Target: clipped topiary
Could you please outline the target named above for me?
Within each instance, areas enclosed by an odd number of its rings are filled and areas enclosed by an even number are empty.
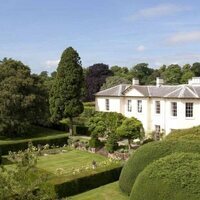
[[[191,153],[176,153],[167,156],[156,161],[147,166],[139,175],[134,185],[130,196],[130,200],[199,200],[200,198],[200,154],[196,153],[197,154]]]
[[[177,130],[172,131],[172,132],[164,138],[167,140],[199,140],[200,142],[200,126],[198,126],[191,128],[187,129],[183,129]]]
[[[196,152],[200,152],[200,142],[198,141],[162,141],[160,142],[152,142],[144,145],[135,151],[124,166],[121,173],[119,181],[119,185],[122,191],[123,191],[128,194],[130,194],[133,185],[136,179],[140,172],[144,171],[143,170],[147,165],[160,158],[171,154],[177,152]]]

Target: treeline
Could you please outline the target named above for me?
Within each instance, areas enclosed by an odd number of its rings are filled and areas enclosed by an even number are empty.
[[[94,94],[99,91],[120,84],[130,84],[133,77],[140,79],[140,84],[155,84],[156,77],[160,77],[164,79],[166,84],[178,84],[187,83],[188,80],[194,76],[200,76],[200,63],[195,63],[192,65],[187,64],[182,67],[174,64],[167,66],[164,65],[157,69],[148,67],[148,63],[141,63],[136,65],[131,68],[116,66],[109,67],[108,65],[101,63],[95,64],[87,68],[82,68],[80,58],[78,54],[74,49],[70,47],[65,50],[62,55],[57,70],[49,75],[48,72],[44,71],[39,74],[32,74],[30,68],[21,62],[11,59],[4,58],[0,63],[0,135],[13,136],[27,134],[27,129],[30,133],[30,125],[34,124],[38,125],[49,126],[56,121],[58,122],[63,119],[68,118],[73,125],[73,118],[79,116],[83,111],[83,106],[82,101],[94,101]]]
[[[101,63],[95,64],[86,68],[83,68],[84,76],[84,86],[82,92],[82,101],[94,101],[94,94],[101,90],[106,89],[119,84],[131,84],[132,79],[133,77],[139,79],[141,85],[145,85],[149,84],[152,85],[156,83],[156,77],[160,77],[164,79],[166,84],[183,84],[187,83],[189,79],[195,76],[200,76],[200,63],[198,62],[191,65],[186,63],[183,67],[177,64],[172,64],[168,66],[164,65],[157,69],[148,67],[148,63],[141,63],[137,64],[131,68],[125,67],[115,66],[109,67],[108,65]],[[43,71],[39,75],[44,81],[47,88],[50,88],[53,79],[56,75],[56,72],[53,72],[49,77],[47,72]]]

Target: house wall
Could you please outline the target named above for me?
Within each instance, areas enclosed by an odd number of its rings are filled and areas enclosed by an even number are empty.
[[[96,97],[95,99],[95,103],[96,111],[109,112],[116,112],[121,113],[121,101],[120,97]],[[106,99],[109,99],[109,110],[106,110]]]
[[[149,130],[148,117],[149,113],[148,98],[140,97],[124,97],[124,101],[123,105],[124,109],[124,113],[123,114],[127,117],[134,117],[141,121],[143,125],[145,132],[148,132]],[[138,105],[137,101],[140,100],[142,101],[142,113],[138,112]],[[128,100],[131,100],[132,106],[132,110],[130,113],[128,110]]]
[[[195,126],[200,125],[200,102],[199,100],[183,99],[179,100],[175,100],[171,99],[166,102],[166,115],[168,116],[165,123],[166,125],[165,129],[167,134],[172,130],[170,129],[180,129],[189,128]],[[189,118],[188,119],[185,115],[185,103],[187,102],[192,102],[193,104],[193,117]],[[177,117],[175,117],[171,116],[171,102],[175,102],[176,101],[177,103]]]
[[[200,101],[198,100],[184,99],[167,99],[156,98],[152,99],[150,104],[151,110],[150,128],[150,132],[155,130],[155,125],[160,125],[161,129],[161,130],[165,131],[166,135],[170,133],[172,129],[180,129],[189,128],[195,126],[200,125],[200,114],[199,116],[200,110]],[[193,117],[188,119],[185,115],[185,104],[186,102],[190,102],[194,103],[193,108]],[[173,102],[177,102],[177,117],[172,116],[171,111],[171,103]],[[161,110],[160,114],[156,114],[155,109],[155,101],[160,101],[161,105]]]
[[[123,97],[96,97],[96,110],[106,112],[115,112],[121,113],[127,117],[134,117],[141,121],[143,125],[145,132],[148,133],[155,131],[155,125],[160,125],[160,130],[165,132],[165,134],[169,134],[172,129],[180,129],[189,128],[195,126],[200,125],[200,100],[186,99],[171,99],[155,98],[151,98],[139,96],[135,97],[129,96]],[[194,102],[193,109],[193,118],[185,118],[185,102]],[[171,102],[177,102],[177,117],[173,117],[171,113]],[[155,101],[160,101],[160,114],[156,114],[155,109]],[[137,106],[137,100],[142,100],[142,113],[138,113]],[[108,111],[106,109],[105,103],[106,99],[109,99],[110,106],[110,110]],[[128,100],[131,100],[132,104],[132,111],[128,113]]]

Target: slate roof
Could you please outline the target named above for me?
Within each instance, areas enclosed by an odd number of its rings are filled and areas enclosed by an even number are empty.
[[[131,86],[132,85],[125,84],[121,84],[107,89],[105,90],[103,90],[95,94],[95,96],[122,96],[122,94],[127,88]]]
[[[121,84],[111,88],[99,92],[94,96],[105,96],[103,97],[110,96],[126,96],[126,93],[131,90],[134,89],[135,89],[139,92],[145,97],[153,97],[172,98],[200,98],[200,85],[167,85],[155,86],[131,85]]]

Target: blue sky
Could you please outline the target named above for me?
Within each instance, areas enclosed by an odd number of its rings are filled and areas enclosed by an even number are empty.
[[[71,46],[78,51],[84,67],[90,66],[95,63],[101,62],[111,65],[115,65],[131,67],[135,64],[141,62],[147,62],[152,67],[157,67],[163,64],[177,63],[181,65],[185,63],[192,63],[200,60],[200,0],[107,0],[5,0],[0,0],[0,58],[9,57],[20,60],[29,66],[36,73],[46,70],[50,72],[55,70],[62,52],[66,47]]]

